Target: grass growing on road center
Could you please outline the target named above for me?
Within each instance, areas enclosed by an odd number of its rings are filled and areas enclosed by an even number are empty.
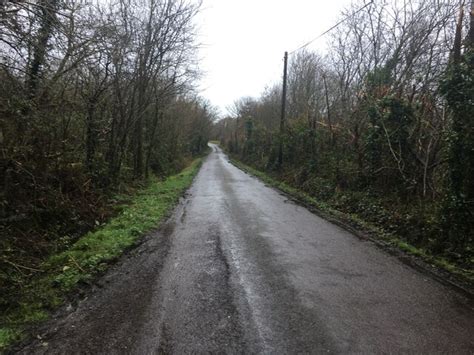
[[[190,185],[200,166],[202,159],[196,159],[191,165],[180,173],[161,181],[155,178],[134,196],[130,204],[124,208],[120,214],[98,229],[85,235],[67,250],[51,257],[42,266],[40,276],[22,291],[22,296],[14,307],[0,316],[0,351],[12,343],[21,339],[25,327],[48,318],[48,312],[52,310],[63,303],[68,295],[79,288],[81,284],[87,284],[99,273],[103,271],[126,250],[135,244],[141,236],[155,228],[162,222],[177,202],[179,198]]]

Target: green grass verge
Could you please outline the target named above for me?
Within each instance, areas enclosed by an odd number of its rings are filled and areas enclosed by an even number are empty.
[[[59,254],[51,256],[41,267],[41,275],[35,279],[21,292],[21,296],[16,305],[0,316],[0,352],[13,343],[22,339],[26,328],[48,318],[49,313],[63,303],[71,293],[81,286],[90,282],[100,273],[106,270],[109,265],[137,242],[141,236],[159,226],[167,216],[184,192],[190,185],[201,164],[201,159],[196,159],[192,164],[177,175],[171,176],[164,180],[153,178],[146,187],[138,191],[124,208],[118,216],[96,230],[87,234],[80,239],[67,250]]]
[[[295,198],[299,201],[307,205],[324,218],[356,233],[360,234],[360,232],[374,240],[388,247],[394,247],[408,254],[419,258],[426,263],[445,271],[452,275],[462,284],[472,289],[474,282],[474,272],[471,270],[463,269],[443,258],[438,256],[429,254],[426,250],[411,245],[394,234],[386,231],[382,228],[366,221],[355,214],[347,214],[333,208],[328,204],[318,200],[310,195],[272,177],[235,159],[231,158],[232,163],[244,171],[257,177],[264,182]]]

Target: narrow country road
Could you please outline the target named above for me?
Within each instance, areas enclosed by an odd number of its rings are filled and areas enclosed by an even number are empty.
[[[474,353],[474,314],[472,300],[414,270],[367,241],[363,241],[290,201],[284,196],[233,166],[217,146],[212,145],[213,152],[207,157],[190,190],[164,228],[146,238],[145,242],[116,265],[77,307],[65,308],[43,328],[38,340],[19,351],[23,353],[125,353],[140,354],[163,353],[384,353],[465,354]]]

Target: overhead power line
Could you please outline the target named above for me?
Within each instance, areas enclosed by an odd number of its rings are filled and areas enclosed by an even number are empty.
[[[366,4],[355,12],[349,15],[344,18],[327,30],[313,39],[294,50],[290,52],[285,52],[284,57],[283,81],[282,96],[281,114],[280,121],[280,135],[279,139],[278,162],[278,168],[281,169],[283,161],[283,136],[285,128],[286,99],[287,83],[287,72],[288,56],[299,50],[303,49],[338,26],[367,7],[372,4],[374,0],[372,0]]]
[[[297,48],[289,53],[290,55],[306,47],[315,41],[328,33],[337,27],[351,17],[355,15],[373,3],[374,0],[371,0],[370,2],[366,4],[355,12],[347,16],[334,25],[330,28],[308,42]]]

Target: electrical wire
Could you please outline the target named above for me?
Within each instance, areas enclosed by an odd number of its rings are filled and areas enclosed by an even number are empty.
[[[303,45],[288,53],[290,55],[306,47],[315,41],[328,33],[337,27],[351,17],[355,15],[370,5],[375,1],[371,0],[370,2],[366,4],[355,12],[349,15],[337,23],[327,30]]]

